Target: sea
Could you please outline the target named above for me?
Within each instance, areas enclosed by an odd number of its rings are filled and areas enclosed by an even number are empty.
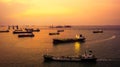
[[[35,28],[33,29],[39,28],[40,30],[40,32],[34,32],[32,33],[36,36],[32,37],[28,37],[20,38],[19,39],[18,34],[13,34],[14,29],[13,31],[12,27],[10,28],[10,32],[5,32],[0,33],[0,67],[120,67],[120,26],[118,25],[113,25],[95,26],[73,26],[70,28],[51,28],[48,26],[25,25],[21,26],[23,25],[19,26],[20,29],[29,28]],[[86,50],[92,50],[95,55],[98,59],[95,63],[87,62],[81,63],[83,62],[44,62],[44,60],[43,55],[47,54],[55,56],[75,56],[83,54]],[[58,39],[76,38],[76,35],[80,35],[81,33],[86,39],[87,40],[83,43],[77,42],[71,43],[57,44],[53,44],[53,39],[57,38]],[[64,32],[60,32],[60,34],[58,35],[49,35],[49,33],[53,32],[57,32],[57,30],[64,30]],[[103,33],[93,33],[94,30],[103,30]],[[0,26],[0,30],[4,30],[8,28],[8,26]]]

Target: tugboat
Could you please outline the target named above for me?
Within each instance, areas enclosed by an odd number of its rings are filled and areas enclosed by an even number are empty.
[[[97,58],[95,56],[92,52],[91,49],[89,52],[85,51],[86,52],[82,55],[74,56],[58,56],[46,55],[48,54],[44,55],[43,56],[45,62],[50,61],[48,62],[52,61],[65,62],[96,62]]]
[[[65,43],[78,42],[85,42],[85,38],[86,39],[84,36],[80,35],[79,37],[72,39],[53,39],[53,44],[56,44]]]

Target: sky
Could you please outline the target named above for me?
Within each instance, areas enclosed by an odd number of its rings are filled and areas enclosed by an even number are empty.
[[[0,0],[0,24],[5,25],[3,24],[8,24],[29,25],[120,25],[120,0]]]

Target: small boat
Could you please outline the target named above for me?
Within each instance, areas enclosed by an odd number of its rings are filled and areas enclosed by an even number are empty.
[[[9,32],[9,30],[0,30],[1,33],[5,32]]]
[[[94,33],[103,33],[103,30],[96,30],[94,31],[92,32]]]
[[[66,43],[79,42],[85,42],[85,40],[86,38],[81,35],[80,36],[79,38],[70,39],[72,38],[68,39],[53,39],[53,44],[55,44]]]
[[[47,54],[43,55],[44,61],[46,62],[50,61],[48,62],[52,61],[54,61],[58,62],[56,61],[61,62],[96,62],[97,58],[95,56],[92,52],[93,51],[88,51],[90,52],[86,52],[82,55],[74,56],[55,56],[49,55]]]
[[[34,37],[34,34],[32,33],[26,33],[22,34],[19,34],[18,37]]]
[[[64,30],[57,30],[57,32],[64,32]]]
[[[57,32],[55,33],[49,33],[49,35],[59,35],[61,33]]]

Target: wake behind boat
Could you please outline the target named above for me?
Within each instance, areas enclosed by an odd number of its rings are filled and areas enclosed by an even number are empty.
[[[87,50],[83,55],[73,56],[59,56],[45,55],[43,57],[45,62],[48,61],[53,61],[66,62],[96,62],[97,58],[95,56],[92,52],[92,51],[87,52]]]
[[[55,44],[66,43],[79,42],[85,42],[85,38],[86,39],[84,36],[80,35],[79,37],[72,39],[73,38],[63,39],[53,39],[53,44]]]

